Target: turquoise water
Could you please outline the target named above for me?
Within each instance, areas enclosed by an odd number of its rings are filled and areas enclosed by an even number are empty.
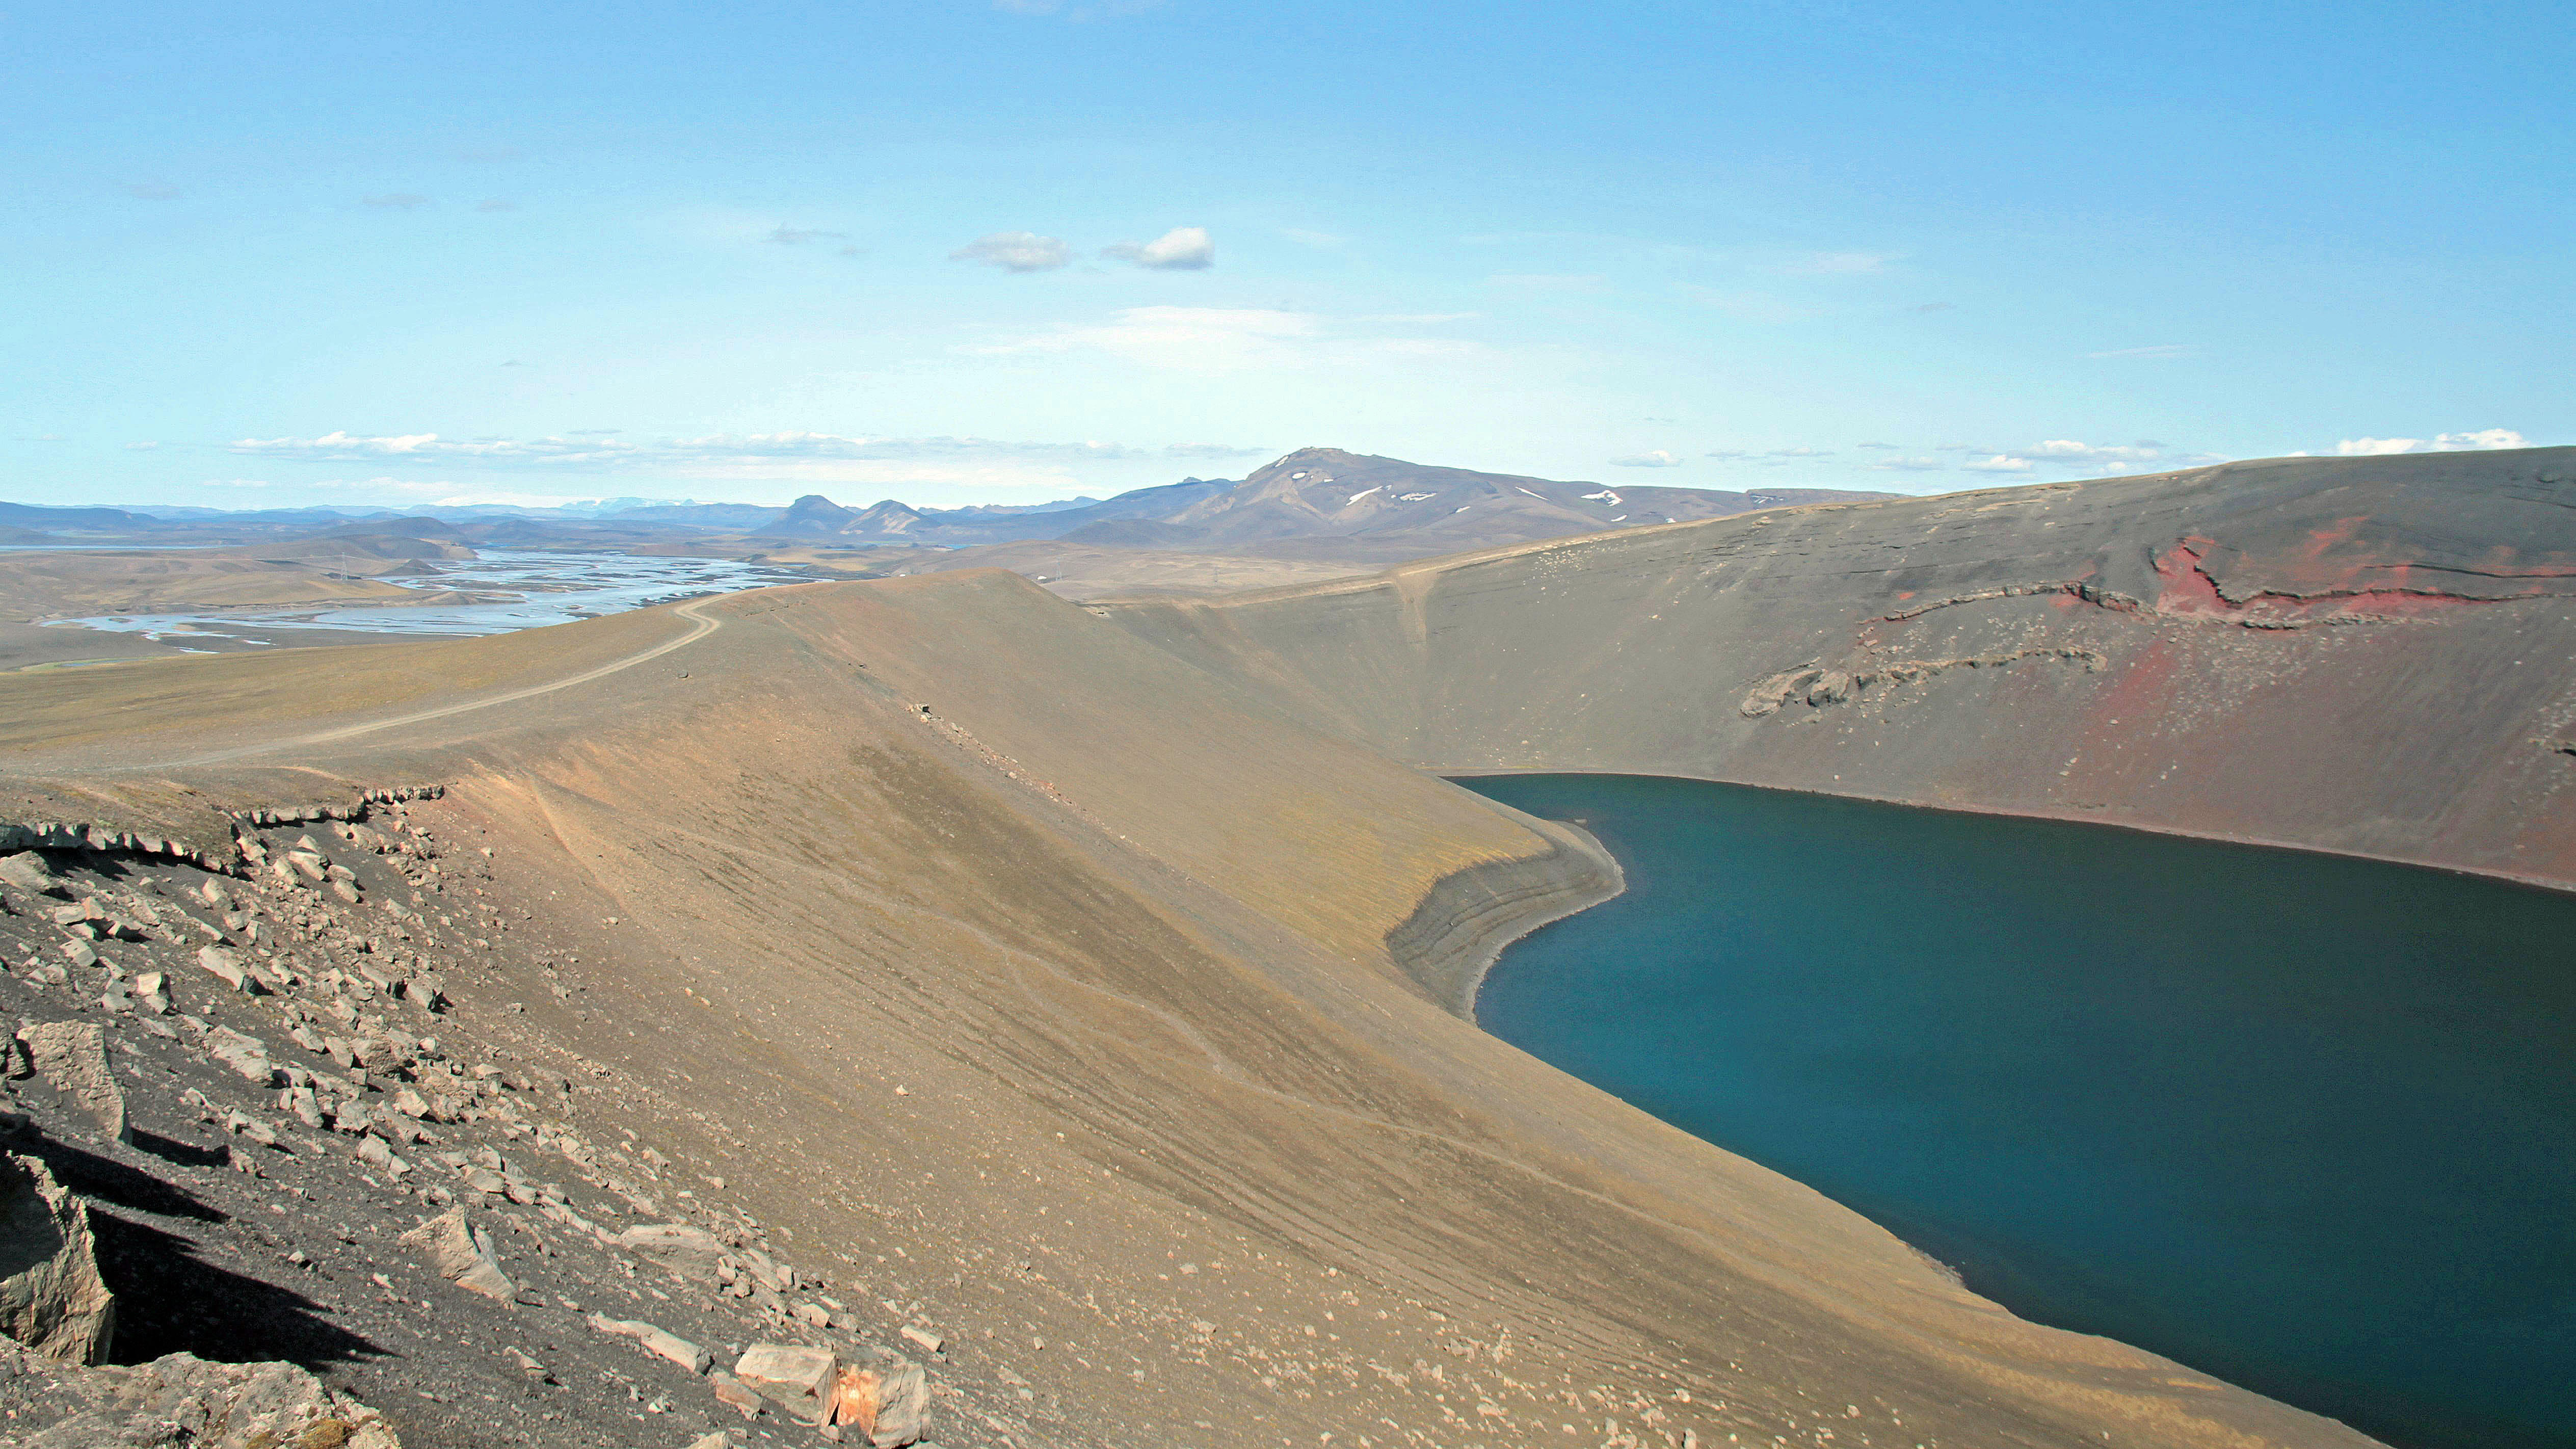
[[[1629,892],[1509,947],[1487,980],[1476,1009],[1486,1029],[1684,1129],[1820,1189],[1961,1271],[1971,1287],[2038,1321],[2122,1339],[2407,1447],[2576,1446],[2576,897],[2388,865],[2054,823],[1969,816],[1664,778],[1517,775],[1459,782],[1538,816],[1582,822],[1621,858]]]

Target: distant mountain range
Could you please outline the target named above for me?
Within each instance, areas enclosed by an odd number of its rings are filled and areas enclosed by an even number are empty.
[[[62,508],[0,502],[0,541],[56,543],[134,541],[244,542],[292,537],[377,535],[463,547],[674,546],[685,537],[723,534],[750,543],[925,546],[948,549],[1046,541],[1100,548],[1351,562],[1389,561],[1617,528],[1696,520],[1779,506],[1886,498],[1891,494],[1825,489],[1722,490],[1568,482],[1425,465],[1327,448],[1307,448],[1289,454],[1240,480],[1191,478],[1099,499],[1084,497],[1034,505],[918,508],[890,498],[856,510],[819,495],[803,496],[784,509],[750,504],[619,500],[548,510],[477,505],[409,512],[320,508],[226,513],[196,508]]]
[[[753,531],[756,536],[852,543],[923,543],[963,547],[1044,539],[1092,545],[1290,557],[1329,552],[1338,557],[1411,557],[1616,528],[1718,517],[1775,506],[1885,498],[1891,494],[1825,489],[1786,489],[1746,492],[1669,487],[1617,487],[1423,465],[1332,449],[1308,448],[1290,454],[1239,481],[1194,479],[1038,512],[915,509],[891,498],[859,511],[811,494]]]

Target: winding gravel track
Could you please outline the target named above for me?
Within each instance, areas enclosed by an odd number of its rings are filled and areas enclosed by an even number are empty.
[[[634,654],[562,679],[458,703],[290,738],[267,741],[167,762],[175,766],[196,766],[226,762],[250,756],[331,743],[388,729],[412,725],[522,700],[596,680],[663,656],[709,635],[721,627],[721,621],[701,611],[712,600],[700,599],[679,605],[673,612],[692,621],[693,627],[685,634]]]

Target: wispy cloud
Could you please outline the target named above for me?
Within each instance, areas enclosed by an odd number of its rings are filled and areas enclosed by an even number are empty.
[[[1947,302],[1937,301],[1918,305],[1910,309],[1914,312],[1927,314],[1955,310],[1955,304]]]
[[[1290,240],[1306,246],[1322,249],[1333,249],[1345,245],[1345,238],[1335,234],[1300,228],[1284,228],[1280,234]]]
[[[1618,457],[1608,460],[1615,466],[1638,468],[1660,468],[1681,466],[1685,460],[1668,451],[1662,450],[1652,450]]]
[[[1946,466],[1939,458],[1927,456],[1915,457],[1900,456],[1880,459],[1867,465],[1871,469],[1886,471],[1929,471],[1938,470]]]
[[[2024,448],[1995,450],[1956,444],[1943,445],[1938,451],[1973,452],[1983,456],[1959,465],[1971,471],[1994,473],[2018,473],[2040,471],[2116,474],[2194,467],[2224,461],[2221,455],[2177,449],[2155,439],[2141,439],[2125,445],[2095,445],[2072,439],[2051,439]]]
[[[2495,428],[2484,430],[2440,433],[2432,439],[2363,437],[2340,442],[2335,451],[2342,456],[2371,456],[2423,452],[2468,451],[2522,448],[2530,445],[2522,434],[2512,429]]]
[[[2191,355],[2195,349],[2189,344],[2161,344],[2091,352],[2085,355],[2091,359],[2112,359],[2133,358],[2148,359],[2181,357]]]
[[[1734,449],[1713,450],[1703,455],[1709,458],[1732,462],[1747,462],[1773,466],[1805,460],[1835,457],[1835,450],[1798,446],[1761,451]]]
[[[1105,323],[1064,327],[1012,340],[960,348],[971,355],[999,356],[1097,352],[1156,368],[1185,371],[1215,371],[1322,366],[1360,366],[1392,360],[1414,363],[1432,359],[1482,356],[1486,351],[1475,343],[1435,337],[1385,335],[1359,330],[1357,318],[1332,322],[1314,313],[1266,309],[1151,306],[1123,309]]]
[[[949,260],[987,265],[1015,273],[1032,273],[1062,268],[1071,260],[1070,250],[1064,240],[1024,231],[991,233],[952,252]]]
[[[363,196],[362,203],[370,208],[401,210],[414,210],[430,204],[430,198],[415,193],[388,193]]]
[[[766,243],[789,246],[799,246],[818,241],[829,240],[847,241],[849,235],[839,231],[795,228],[782,224],[762,239]]]
[[[1214,250],[1209,233],[1201,227],[1176,227],[1149,243],[1120,242],[1104,249],[1102,255],[1110,259],[1127,261],[1144,268],[1158,270],[1205,270],[1213,264]]]
[[[156,450],[162,445],[157,441],[136,441],[123,444],[124,449],[130,451],[143,451]]]

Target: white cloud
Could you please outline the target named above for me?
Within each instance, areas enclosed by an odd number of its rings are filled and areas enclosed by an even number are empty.
[[[410,193],[388,193],[362,197],[363,204],[369,207],[383,209],[412,210],[429,204],[430,199],[421,195]]]
[[[1870,441],[1856,444],[1857,448],[1864,450],[1900,451],[1900,445],[1890,443]]]
[[[1339,248],[1345,244],[1345,238],[1334,234],[1299,228],[1287,228],[1282,230],[1281,235],[1302,245],[1323,249]]]
[[[2087,356],[2092,359],[2142,358],[2146,359],[2179,357],[2189,355],[2195,350],[2192,346],[2185,344],[2164,344],[2089,352]]]
[[[1901,456],[1882,459],[1866,466],[1876,470],[1907,471],[1929,471],[1941,469],[1946,466],[1940,459],[1928,456],[1920,457]]]
[[[779,245],[797,246],[820,240],[847,240],[849,234],[839,231],[793,228],[782,224],[762,239],[766,242]]]
[[[138,441],[127,443],[123,445],[126,450],[133,451],[143,451],[159,449],[160,445],[159,441]]]
[[[1681,466],[1684,460],[1666,450],[1651,450],[1645,452],[1617,457],[1608,460],[1615,466],[1641,468],[1657,468]]]
[[[2154,439],[2141,439],[2127,445],[2094,445],[2071,439],[2049,439],[2026,448],[2000,450],[1957,444],[1942,445],[1937,451],[1987,454],[1983,461],[1962,463],[1962,467],[1981,472],[2026,472],[2038,467],[2060,472],[2093,472],[2109,474],[2188,467],[2223,461],[2221,455],[2178,451]]]
[[[1060,239],[1023,231],[991,233],[951,253],[950,260],[990,265],[1013,273],[1028,273],[1062,268],[1070,262],[1070,251],[1066,243]]]
[[[1202,368],[1226,369],[1291,363],[1293,345],[1320,335],[1319,319],[1310,314],[1274,310],[1150,306],[1122,310],[1107,324],[1066,328],[1012,342],[966,349],[988,355],[1101,351],[1147,365],[1179,369]]]
[[[2335,450],[2341,456],[2374,456],[2421,452],[2466,451],[2522,448],[2530,445],[2522,434],[2514,430],[2495,428],[2483,430],[2443,433],[2432,439],[2366,437],[2341,441]]]
[[[1733,449],[1711,451],[1703,455],[1709,458],[1734,462],[1756,462],[1766,466],[1782,466],[1795,461],[1819,459],[1835,456],[1834,450],[1798,446],[1757,452]]]
[[[1199,227],[1176,227],[1155,240],[1144,244],[1121,242],[1104,249],[1103,255],[1112,259],[1129,261],[1141,267],[1158,270],[1202,270],[1212,266],[1214,254],[1212,241],[1207,230]]]

